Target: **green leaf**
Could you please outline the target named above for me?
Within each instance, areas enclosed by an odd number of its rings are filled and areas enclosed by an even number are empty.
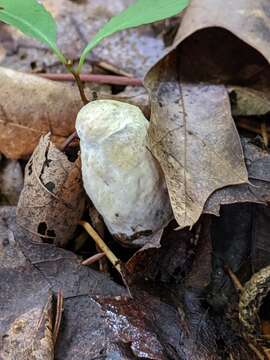
[[[52,16],[44,7],[35,0],[0,0],[0,20],[15,27],[27,35],[38,40],[43,43],[49,46],[59,58],[61,62],[66,63],[66,59],[57,47],[56,42],[57,35],[56,34],[56,24]]]
[[[119,31],[130,28],[137,27],[144,24],[147,24],[164,19],[175,15],[182,11],[188,4],[190,0],[138,0],[121,13],[110,20],[96,35],[86,47],[82,53],[77,71],[79,74],[89,52],[101,41],[105,38]]]

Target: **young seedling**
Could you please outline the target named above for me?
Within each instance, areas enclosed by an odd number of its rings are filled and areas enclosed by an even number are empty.
[[[83,85],[80,76],[83,66],[88,55],[94,47],[98,45],[103,39],[115,33],[125,29],[132,28],[151,23],[171,17],[181,12],[188,4],[190,0],[137,0],[120,14],[114,17],[107,23],[103,26],[88,44],[82,52],[77,68],[75,68],[72,60],[66,58],[62,52],[57,46],[57,27],[55,21],[50,13],[45,8],[45,7],[36,0],[0,0],[0,20],[15,27],[25,34],[49,46],[61,62],[66,68],[66,70],[72,74],[76,82],[80,92],[81,98],[84,104],[88,102],[84,93]]]

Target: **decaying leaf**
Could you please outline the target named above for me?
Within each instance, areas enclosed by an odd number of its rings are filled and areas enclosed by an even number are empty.
[[[67,360],[95,358],[103,348],[103,345],[113,341],[106,334],[106,328],[102,316],[98,314],[98,306],[93,306],[89,294],[113,296],[125,295],[125,290],[113,282],[103,274],[94,271],[80,264],[80,260],[72,253],[52,245],[40,243],[35,244],[27,237],[28,233],[16,225],[15,207],[0,207],[0,306],[1,310],[0,325],[0,358],[4,360],[52,360],[54,353],[51,330],[54,323],[52,314],[53,306],[51,294],[62,290],[66,299],[65,304],[63,322],[64,320],[65,338],[61,337],[62,328],[61,328],[56,350],[57,358]],[[97,323],[102,326],[97,327]]]
[[[205,202],[211,193],[217,189],[232,184],[238,184],[247,182],[247,175],[240,142],[231,114],[229,99],[224,85],[211,85],[202,83],[194,84],[182,76],[180,63],[176,53],[172,53],[155,67],[151,70],[146,79],[146,83],[151,92],[151,101],[152,111],[149,132],[149,142],[151,151],[158,159],[164,172],[175,217],[180,227],[192,226],[198,219],[202,212]]]
[[[19,162],[15,160],[8,160],[2,159],[0,167],[0,194],[1,199],[0,201],[2,205],[6,204],[7,205],[17,205],[21,191],[23,187],[23,174],[22,169]]]
[[[249,183],[235,186],[229,186],[215,192],[210,196],[205,205],[204,212],[219,216],[220,205],[226,205],[236,203],[242,203],[249,202],[265,204],[270,202],[270,156],[268,152],[262,149],[252,142],[252,140],[244,137],[241,138],[247,168],[249,177]]]
[[[28,163],[25,170],[25,183],[19,201],[17,209],[17,223],[28,231],[33,240],[37,241],[53,243],[64,246],[72,236],[83,212],[85,199],[82,184],[80,162],[79,158],[73,163],[68,160],[65,154],[59,151],[50,141],[50,134],[41,138],[39,143]]]
[[[52,134],[52,138],[56,143],[60,143],[75,130],[74,126],[77,113],[82,105],[77,89],[65,84],[60,84],[31,75],[25,74],[8,69],[0,68],[0,90],[1,94],[0,105],[0,152],[4,154],[7,158],[16,159],[26,157],[30,155],[37,144],[41,135],[45,135],[49,130]]]
[[[102,357],[131,360],[141,357],[148,359],[168,359],[199,360],[212,358],[216,360],[216,339],[214,325],[205,309],[200,305],[200,299],[196,294],[186,293],[183,302],[183,308],[179,303],[178,308],[144,292],[134,289],[134,300],[127,297],[126,291],[103,274],[82,266],[79,260],[73,253],[49,244],[33,243],[28,237],[28,233],[15,224],[15,208],[3,206],[0,210],[0,289],[1,316],[0,321],[0,336],[5,345],[5,350],[11,350],[8,336],[14,328],[14,324],[20,323],[27,315],[33,326],[30,337],[26,334],[24,344],[30,344],[35,330],[45,328],[36,324],[46,323],[47,316],[41,317],[41,313],[49,315],[48,298],[48,292],[56,293],[61,289],[64,296],[64,311],[59,334],[55,349],[55,358],[63,360],[87,360]],[[13,346],[12,357],[3,357],[4,360],[28,360],[32,357],[19,357],[22,348]],[[35,333],[40,352],[42,351],[39,339],[44,339],[42,330],[39,334]],[[32,360],[49,359],[49,351],[44,358],[36,356]],[[155,348],[149,347],[150,339]],[[242,347],[238,340],[236,348]],[[34,310],[40,308],[40,312]]]
[[[28,359],[39,360],[39,359],[46,360],[54,360],[54,346],[52,336],[52,296],[49,295],[46,303],[42,307],[42,302],[34,307],[27,310],[14,319],[4,337],[3,345],[0,351],[1,359],[6,360],[24,360]]]
[[[252,233],[253,249],[254,249],[251,255],[252,257],[252,263],[254,271],[257,271],[264,267],[269,266],[270,252],[270,240],[269,236],[270,232],[270,206],[258,205],[254,211],[253,229]],[[269,191],[270,194],[270,188]]]
[[[268,114],[270,111],[270,90],[259,90],[245,87],[235,86],[229,86],[228,89],[230,96],[232,107],[232,114],[235,116],[260,116]]]
[[[118,343],[129,344],[132,354],[137,358],[143,358],[157,360],[173,359],[196,360],[217,359],[215,354],[216,346],[215,337],[212,325],[207,316],[203,319],[199,320],[200,306],[195,295],[187,292],[185,301],[183,299],[183,308],[180,304],[178,310],[157,298],[142,292],[138,292],[135,296],[133,300],[123,297],[113,298],[96,298],[96,300],[101,306],[104,312],[104,317],[106,322],[113,333]],[[200,326],[198,327],[198,321],[200,321]]]
[[[166,179],[175,215],[180,226],[191,225],[197,220],[205,200],[214,191],[230,184],[237,185],[248,181],[238,136],[232,122],[229,103],[222,84],[232,84],[246,87],[252,85],[258,91],[267,85],[269,77],[269,68],[267,60],[270,60],[270,54],[268,45],[270,34],[269,10],[267,0],[243,0],[226,4],[220,0],[206,0],[202,9],[200,0],[193,0],[184,15],[173,46],[168,50],[168,54],[146,76],[146,85],[150,90],[152,110],[152,117],[149,135],[151,150],[161,163]],[[198,133],[200,126],[204,128],[205,134]],[[236,57],[236,53],[242,55]]]
[[[175,231],[177,225],[175,221],[174,221],[164,230],[161,241],[160,239],[155,243],[148,242],[131,257],[125,265],[128,272],[129,282],[136,282],[141,281],[146,278],[152,281],[160,281],[163,283],[168,283],[173,282],[177,283],[183,280],[184,275],[190,270],[190,266],[192,262],[194,253],[194,247],[192,243],[192,233],[186,229]]]
[[[200,0],[192,0],[190,5],[187,10],[183,19],[175,41],[175,46],[196,32],[200,34],[199,30],[215,28],[214,31],[218,28],[226,29],[262,54],[270,62],[270,51],[269,47],[270,29],[269,4],[268,0],[246,0],[230,1],[225,4],[223,0],[205,0],[202,8]],[[230,60],[231,67],[234,67],[237,62],[241,61],[237,55],[237,59],[232,59],[233,54],[223,53],[226,58]],[[223,43],[216,51],[221,53],[227,46]],[[204,54],[209,57],[209,51]]]

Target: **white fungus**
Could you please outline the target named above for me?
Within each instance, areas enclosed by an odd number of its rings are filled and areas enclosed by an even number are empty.
[[[168,194],[163,175],[159,165],[146,146],[146,137],[149,124],[139,108],[130,104],[109,100],[98,100],[88,104],[81,109],[76,119],[76,128],[80,139],[83,181],[85,189],[97,210],[103,217],[106,225],[113,236],[128,245],[147,244],[148,235],[157,233],[168,224],[172,217],[172,212]]]

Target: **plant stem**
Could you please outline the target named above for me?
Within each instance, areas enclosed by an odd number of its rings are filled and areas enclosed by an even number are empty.
[[[71,73],[74,77],[76,83],[78,87],[82,101],[84,105],[88,104],[89,102],[86,96],[84,91],[84,87],[79,74],[77,73],[72,69],[71,68]]]
[[[88,99],[87,99],[84,91],[84,87],[80,77],[79,73],[76,72],[73,67],[72,63],[73,62],[69,60],[65,65],[67,70],[71,73],[78,87],[81,99],[84,105],[88,104],[89,103]]]
[[[59,151],[60,149],[63,153],[69,145],[76,139],[78,139],[78,135],[76,131],[74,131],[63,143],[63,145],[62,143],[60,147],[59,145]]]

